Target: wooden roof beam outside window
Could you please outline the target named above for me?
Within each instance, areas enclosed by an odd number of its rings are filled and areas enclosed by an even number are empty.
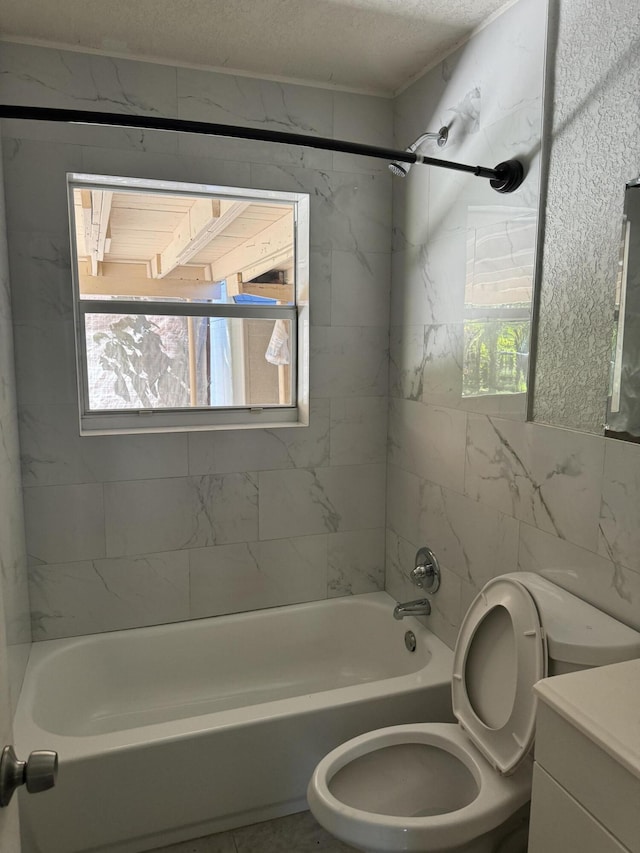
[[[151,259],[152,277],[163,278],[177,267],[186,265],[218,235],[222,233],[249,206],[249,202],[230,202],[222,200],[206,198],[198,198],[194,203],[174,231],[172,239],[165,249]]]
[[[274,268],[289,266],[294,253],[293,240],[293,215],[289,214],[282,217],[256,235],[227,253],[217,260],[211,263],[211,276],[214,281],[224,280],[234,273],[239,273],[242,277],[242,281],[248,281]]]
[[[86,254],[90,258],[91,268],[91,274],[95,276],[99,274],[99,263],[104,260],[105,251],[108,251],[109,229],[109,222],[111,211],[113,192],[105,190],[82,190],[81,197],[84,226],[84,235]]]

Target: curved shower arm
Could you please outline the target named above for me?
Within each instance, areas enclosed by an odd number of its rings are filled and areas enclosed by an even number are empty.
[[[407,151],[415,152],[420,148],[422,144],[428,140],[434,140],[438,147],[444,147],[448,140],[449,130],[447,126],[442,126],[438,132],[425,132],[418,137],[414,143],[407,147]]]
[[[402,151],[363,144],[314,136],[262,129],[154,116],[141,116],[128,114],[17,105],[0,105],[0,118],[112,126],[210,135],[296,145],[408,163],[418,163],[465,172],[489,179],[492,187],[500,193],[513,192],[524,180],[524,168],[518,160],[510,160],[499,164],[493,169],[431,158],[408,151]]]

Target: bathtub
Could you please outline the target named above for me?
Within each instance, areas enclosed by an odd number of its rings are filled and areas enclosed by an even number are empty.
[[[38,643],[33,646],[15,719],[15,747],[20,758],[41,747],[58,751],[60,764],[56,788],[36,795],[19,794],[26,853],[134,853],[306,809],[305,789],[317,761],[338,744],[365,731],[389,724],[452,719],[450,701],[451,651],[412,617],[399,622],[392,618],[393,600],[385,593],[375,593],[229,616]],[[408,629],[416,633],[417,649],[410,653],[403,640]]]

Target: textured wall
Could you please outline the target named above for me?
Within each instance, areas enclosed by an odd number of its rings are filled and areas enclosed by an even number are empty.
[[[408,578],[417,546],[429,543],[444,565],[444,580],[427,623],[451,645],[471,597],[490,577],[517,569],[540,572],[630,625],[640,628],[640,447],[585,433],[508,419],[501,414],[461,411],[455,390],[442,395],[442,382],[423,383],[418,395],[411,371],[423,336],[413,328],[412,317],[436,315],[445,324],[461,273],[460,253],[439,251],[448,238],[440,238],[443,226],[452,234],[465,227],[465,210],[447,184],[432,172],[417,189],[399,188],[394,196],[394,256],[390,442],[387,502],[387,587],[394,596],[407,599],[417,595]],[[613,104],[606,100],[606,88],[619,89],[622,98],[637,99],[638,84],[630,88],[630,55],[602,90],[591,87],[592,57],[599,69],[606,54],[624,55],[621,44],[630,44],[626,32],[638,26],[637,11],[630,2],[603,11],[600,4],[574,0],[563,3],[555,113],[568,121],[552,151],[556,197],[563,188],[562,211],[550,197],[544,250],[543,287],[547,311],[558,286],[576,284],[580,305],[562,301],[553,307],[559,328],[583,327],[582,351],[595,348],[597,328],[590,323],[595,299],[582,293],[585,275],[604,283],[615,268],[606,256],[610,245],[617,252],[623,181],[601,184],[596,165],[608,157],[619,163],[638,147],[625,128],[620,139],[606,135],[605,114],[615,125],[627,122],[628,115],[612,117]],[[501,124],[499,140],[508,152],[533,143],[539,128],[539,102],[544,8],[537,0],[522,0],[462,49],[408,90],[397,100],[398,143],[404,142],[406,116],[416,115],[413,131],[424,125],[437,126],[445,116],[437,104],[480,103],[477,125],[481,134],[486,117],[512,108]],[[556,414],[578,397],[572,386],[576,381],[588,396],[580,372],[545,373],[545,364],[560,353],[552,344],[549,353],[543,338],[540,355],[542,388],[553,394]],[[599,143],[589,137],[586,118],[571,124],[571,105],[581,104],[588,94],[590,115],[598,121]],[[429,367],[455,362],[455,338],[442,337],[437,359],[425,360]],[[407,233],[421,236],[425,245],[408,266],[401,262]],[[521,191],[538,191],[531,172]],[[549,256],[567,273],[558,280]],[[500,87],[513,84],[513,101]],[[637,127],[637,106],[628,126]],[[602,201],[616,195],[615,206]],[[584,190],[588,215],[582,210]],[[441,370],[439,380],[453,375]],[[599,145],[599,158],[590,159]]]
[[[374,590],[383,585],[391,187],[386,164],[323,151],[194,136],[6,121],[3,127],[9,239],[16,334],[16,364],[34,636],[40,639],[170,621]],[[129,436],[78,437],[65,176],[67,170],[304,192],[311,195],[311,424],[309,428]],[[4,101],[14,103],[111,110],[243,124],[390,144],[392,106],[388,100],[165,66],[4,44],[0,57]]]
[[[638,175],[640,168],[640,111],[637,98],[640,90],[640,19],[636,0],[561,2],[554,0],[554,85],[545,238],[534,405],[534,420],[601,434],[605,417],[613,316],[613,304],[625,183]]]

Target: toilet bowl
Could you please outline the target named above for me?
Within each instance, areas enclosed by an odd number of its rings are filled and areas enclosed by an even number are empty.
[[[480,752],[471,746],[458,724],[443,723],[395,726],[371,732],[347,742],[324,758],[317,767],[309,787],[308,800],[313,815],[330,833],[358,849],[368,851],[464,851],[470,853],[484,853],[492,850],[495,827],[504,825],[530,799],[531,783],[530,761],[509,778],[498,775]]]
[[[526,850],[526,833],[523,828],[533,779],[531,750],[535,727],[535,701],[531,686],[544,675],[640,657],[640,635],[536,574],[516,573],[491,580],[470,606],[460,630],[454,655],[451,704],[459,723],[427,723],[388,727],[356,737],[330,752],[317,766],[308,787],[309,808],[322,826],[339,839],[366,853],[392,853],[409,850],[415,853],[514,853]]]

